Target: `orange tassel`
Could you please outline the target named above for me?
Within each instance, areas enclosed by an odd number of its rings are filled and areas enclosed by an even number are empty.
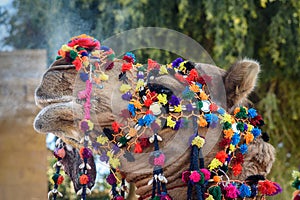
[[[206,127],[208,124],[206,120],[201,116],[202,117],[199,117],[198,125],[201,127]]]
[[[224,136],[224,138],[229,139],[231,139],[234,133],[232,129],[227,129],[229,130],[223,130]]]
[[[89,181],[89,177],[87,175],[83,174],[82,174],[79,179],[80,184],[82,185],[86,185]]]

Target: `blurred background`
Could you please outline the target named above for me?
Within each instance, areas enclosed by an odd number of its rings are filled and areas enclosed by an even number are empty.
[[[73,36],[84,33],[92,36],[101,41],[125,30],[141,27],[163,27],[181,32],[197,41],[210,54],[216,65],[226,69],[238,59],[246,57],[258,60],[261,64],[262,70],[257,88],[250,98],[264,117],[266,124],[263,131],[269,132],[270,142],[277,150],[276,161],[268,178],[281,184],[284,193],[269,199],[290,199],[293,191],[291,184],[291,171],[299,169],[300,163],[300,122],[300,8],[300,0],[254,0],[242,1],[234,0],[230,1],[172,0],[113,0],[50,0],[0,0],[0,85],[1,91],[0,114],[0,149],[3,154],[0,165],[0,199],[24,199],[24,194],[30,199],[45,199],[48,188],[52,188],[50,179],[52,160],[51,151],[46,146],[46,137],[35,133],[32,127],[34,116],[38,111],[34,103],[33,93],[44,71],[55,59],[57,50]],[[143,63],[149,56],[161,63],[171,62],[175,55],[170,53],[151,49],[136,52],[139,61]],[[91,199],[107,199],[108,187],[99,177],[99,182]],[[64,199],[76,199],[70,188],[70,183],[67,179],[62,189],[65,195]]]

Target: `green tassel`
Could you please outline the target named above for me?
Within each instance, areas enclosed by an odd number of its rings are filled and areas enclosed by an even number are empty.
[[[299,189],[300,185],[300,180],[298,178],[294,180],[292,184],[292,188],[293,187],[297,189]]]
[[[52,180],[55,182],[53,183],[57,183],[57,181],[60,175],[56,173],[52,176]]]
[[[56,56],[56,60],[58,60],[62,58],[62,56]]]
[[[71,59],[76,60],[74,59],[78,56],[77,51],[76,53],[73,49],[72,51],[71,49],[70,54]]]
[[[128,141],[125,136],[124,136],[120,138],[119,141],[122,145],[125,145],[127,142]]]
[[[201,176],[201,181],[200,179],[199,184],[202,184],[200,185],[204,184],[205,180],[205,177],[203,173],[198,171],[198,172]]]
[[[242,122],[238,122],[237,125],[237,129],[241,131],[242,133],[244,130],[244,123]]]
[[[227,122],[226,121],[223,125],[223,129],[226,130],[230,129],[232,127],[231,123]]]
[[[199,101],[196,103],[197,109],[201,109],[203,106],[203,102],[201,101]]]
[[[214,186],[210,188],[209,189],[209,194],[211,194],[213,196],[214,200],[222,200],[222,195],[221,188],[218,186]]]
[[[245,119],[249,116],[247,116],[247,112],[245,108],[244,107],[240,107],[240,111],[234,116],[237,118],[241,119]]]

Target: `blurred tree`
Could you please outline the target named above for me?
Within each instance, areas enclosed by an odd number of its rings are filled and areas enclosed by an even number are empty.
[[[1,7],[0,8],[0,24],[6,24],[7,23],[7,19],[9,16],[8,17],[8,12],[5,8]]]
[[[271,142],[277,148],[277,160],[270,176],[281,183],[285,192],[276,198],[281,199],[289,199],[292,190],[289,186],[290,171],[299,165],[300,155],[298,148],[299,144],[298,134],[300,129],[298,121],[300,117],[300,83],[299,79],[300,75],[300,0],[271,0],[227,1],[171,0],[167,1],[153,0],[117,0],[113,1],[107,0],[100,1],[96,0],[76,0],[72,1],[62,0],[14,0],[13,4],[16,11],[9,19],[10,34],[5,40],[6,44],[19,48],[47,48],[50,61],[55,58],[56,50],[72,36],[83,33],[89,34],[100,39],[105,39],[121,31],[144,26],[164,27],[182,32],[199,42],[208,52],[212,57],[217,65],[226,68],[238,58],[249,57],[259,60],[262,65],[262,70],[259,88],[256,92],[258,97],[252,99],[264,115],[267,125],[264,130],[270,132]],[[161,62],[170,62],[175,55],[157,50],[145,50],[136,52],[141,61],[151,56]]]

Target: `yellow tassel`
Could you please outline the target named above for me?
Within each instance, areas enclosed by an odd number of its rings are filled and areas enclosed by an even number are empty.
[[[174,112],[181,112],[182,110],[182,109],[181,105],[177,105],[179,106],[174,106]]]
[[[176,122],[172,120],[172,118],[173,117],[169,116],[167,118],[167,126],[171,127],[169,128],[174,128],[176,124]]]
[[[107,151],[107,156],[110,158],[112,158],[114,155],[112,151]]]
[[[159,74],[168,74],[168,69],[167,71],[166,65],[162,65],[160,68]]]
[[[231,144],[230,145],[229,147],[230,151],[233,151],[231,152],[235,151],[235,146]]]
[[[144,81],[140,79],[139,79],[136,86],[136,91],[139,91],[140,88],[144,86]]]
[[[208,167],[209,167],[209,170],[215,169],[222,165],[222,161],[221,163],[217,158],[214,158],[211,162]]]
[[[122,84],[120,88],[120,92],[123,93],[124,93],[128,92],[131,88],[131,86],[127,84]]]
[[[221,121],[221,123],[229,122],[230,124],[232,121],[232,116],[229,114],[225,113]]]
[[[74,49],[72,49],[72,48],[67,45],[62,45],[61,49],[66,52],[68,52]]]
[[[213,196],[211,195],[210,195],[204,200],[214,200]]]
[[[179,66],[179,71],[181,71],[185,73],[186,71],[186,67],[183,65],[188,62],[186,61],[182,62],[181,62]]]
[[[194,145],[195,145],[199,148],[202,148],[205,142],[205,141],[202,137],[198,136],[196,136],[193,140],[191,144]]]
[[[248,131],[251,132],[254,127],[253,125],[249,124],[247,124],[248,128]]]
[[[157,97],[157,99],[160,101],[158,102],[164,105],[167,104],[168,100],[167,102],[167,95],[165,94],[159,94]]]
[[[104,137],[100,135],[100,136],[97,137],[97,142],[103,145],[108,142],[108,138],[106,137]]]
[[[114,158],[112,156],[109,160],[110,165],[114,168],[118,168],[120,165],[120,160],[118,158]]]
[[[99,78],[101,79],[99,80],[106,81],[109,79],[109,76],[104,73],[102,73]]]

